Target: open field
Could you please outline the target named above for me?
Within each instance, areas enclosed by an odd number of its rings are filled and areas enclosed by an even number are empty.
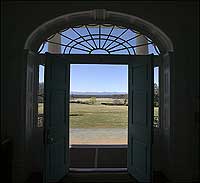
[[[79,104],[73,103],[71,104],[70,105],[70,127],[73,128],[127,128],[128,124],[128,106],[111,106],[99,105],[95,105]]]
[[[95,105],[100,105],[102,103],[114,103],[112,102],[116,99],[111,98],[96,98],[95,101]],[[74,100],[79,101],[88,102],[92,99],[90,98],[77,98]],[[124,99],[117,99],[119,101],[123,103]]]
[[[111,98],[97,98],[95,104],[91,105],[86,104],[70,103],[70,128],[127,128],[128,124],[128,106],[114,106],[116,105],[109,106],[105,105],[101,105],[101,101],[102,102],[112,103],[113,99]],[[43,104],[39,102],[39,106],[38,110],[39,114],[42,114],[43,108]],[[158,107],[154,107],[154,115],[157,116],[158,114]],[[83,98],[77,100],[85,101],[87,101],[90,99],[88,98],[81,99]]]
[[[95,104],[90,105],[86,104],[74,103],[70,103],[70,144],[127,144],[128,128],[128,106],[122,105],[119,106],[115,105],[101,105],[102,102],[107,103],[113,103],[114,99],[110,98],[96,98]],[[39,102],[39,109],[38,107],[39,114],[43,114],[43,104]],[[91,99],[87,98],[79,98],[78,100],[83,102],[87,102]],[[158,115],[158,107],[154,107],[154,115]],[[119,99],[122,100],[124,99]]]

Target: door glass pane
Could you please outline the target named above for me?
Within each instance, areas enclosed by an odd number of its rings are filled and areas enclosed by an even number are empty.
[[[160,118],[159,114],[160,108],[160,99],[159,84],[159,67],[154,67],[154,121],[153,123],[154,127],[158,128],[160,125]]]
[[[38,118],[37,125],[35,126],[39,127],[43,127],[44,115],[44,65],[39,65],[39,76],[38,91]]]

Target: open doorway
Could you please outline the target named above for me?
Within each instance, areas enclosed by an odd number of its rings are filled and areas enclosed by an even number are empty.
[[[160,54],[160,52],[152,40],[143,35],[137,31],[132,30],[132,26],[114,26],[110,24],[105,24],[104,23],[86,25],[82,28],[77,22],[77,26],[62,30],[58,32],[62,39],[54,35],[55,31],[53,33],[50,37],[45,40],[38,51],[38,53],[42,53],[43,48],[46,49],[46,44],[57,45],[57,48],[50,51],[54,54],[62,53],[64,58],[67,54],[66,62],[62,68],[55,62],[59,61],[58,59],[50,58],[44,62],[48,65],[47,70],[49,73],[47,77],[51,77],[51,70],[48,70],[48,67],[57,70],[57,75],[55,78],[54,84],[57,85],[59,80],[56,77],[60,77],[62,81],[64,81],[58,70],[59,66],[63,73],[66,72],[61,69],[69,64],[72,64],[73,58],[78,58],[84,60],[82,55],[86,56],[88,53],[88,59],[85,59],[88,64],[94,58],[99,59],[99,63],[104,63],[105,61],[102,54],[109,54],[109,63],[116,63],[116,57],[121,61],[124,59],[129,66],[131,79],[128,80],[138,83],[143,82],[142,84],[134,85],[131,83],[130,91],[132,92],[132,99],[142,97],[145,99],[141,102],[137,101],[137,105],[131,104],[132,108],[129,112],[129,117],[131,125],[130,128],[128,149],[129,151],[129,172],[140,180],[151,180],[151,149],[145,152],[145,149],[151,148],[151,142],[152,141],[145,142],[147,147],[138,146],[134,140],[139,137],[142,145],[145,135],[143,134],[140,136],[134,136],[133,130],[137,128],[132,126],[133,122],[141,121],[142,126],[144,122],[150,124],[152,112],[150,107],[151,103],[150,98],[152,94],[150,90],[151,79],[151,65],[152,57],[147,54],[155,53]],[[56,130],[54,129],[47,129],[45,142],[47,147],[53,147],[57,141],[56,142],[56,137],[61,134],[55,134]],[[49,180],[57,180],[64,175],[66,175],[67,171],[63,171],[61,176],[59,169],[61,167],[50,169],[54,166],[49,167],[46,163],[46,168],[50,171],[46,178]],[[55,103],[47,103],[46,107],[52,105],[52,107],[56,112],[52,115],[56,115],[56,119],[60,117],[59,112],[56,107]],[[96,54],[95,52],[100,48],[106,51],[97,57],[92,57]],[[134,158],[136,161],[135,168],[140,168],[142,176],[138,175],[133,166]],[[138,159],[137,154],[138,156],[141,149],[144,158]],[[56,163],[55,159],[51,158],[48,163]],[[67,30],[74,34],[70,36],[64,32]],[[148,136],[151,140],[151,129],[149,127]],[[141,91],[135,97],[133,91]],[[137,130],[143,133],[144,126]],[[144,82],[147,77],[150,77],[148,83]],[[52,122],[48,115],[45,120]],[[134,109],[137,114],[137,118],[134,118]],[[149,46],[149,52],[143,48]],[[44,153],[51,153],[51,148]],[[68,167],[68,159],[64,161]],[[46,108],[47,113],[50,113],[49,108]],[[135,80],[135,78],[140,78],[143,80]],[[146,91],[149,95],[143,95]],[[65,150],[64,145],[63,143],[62,150]],[[123,25],[128,25],[132,23],[130,22]],[[162,33],[157,36],[162,37]],[[64,156],[69,157],[64,152]],[[137,54],[142,56],[135,57]],[[51,80],[47,78],[48,83]],[[117,14],[115,15],[122,16],[121,14]],[[125,35],[125,33],[133,35]],[[52,68],[52,61],[54,65]],[[59,99],[61,103],[63,100]],[[143,21],[142,24],[146,25]],[[48,37],[51,33],[48,33]],[[136,37],[138,41],[135,41]],[[47,91],[47,97],[49,91]],[[67,107],[65,104],[63,107]],[[137,106],[139,106],[139,111],[137,107]],[[137,151],[134,149],[140,149]],[[165,47],[160,46],[164,49]],[[144,159],[147,160],[145,163]]]
[[[61,177],[67,174],[70,170],[69,130],[69,101],[70,91],[69,93],[70,75],[70,64],[75,63],[80,63],[80,60],[86,59],[91,64],[95,63],[100,64],[103,57],[104,63],[110,64],[114,63],[118,65],[128,64],[128,136],[127,159],[127,164],[128,170],[143,180],[149,179],[151,175],[151,139],[152,135],[153,103],[152,97],[153,85],[153,71],[152,56],[142,56],[126,57],[125,55],[121,61],[116,63],[116,58],[109,56],[94,57],[90,56],[82,56],[78,59],[74,59],[68,62],[70,56],[55,55],[47,53],[45,56],[46,57],[45,70],[45,92],[44,114],[45,118],[44,125],[44,129],[46,141],[44,153],[45,157],[46,170],[45,179],[55,179],[56,176]],[[116,156],[116,150],[115,150],[111,157]],[[96,155],[95,163],[99,162]],[[138,169],[139,168],[141,172],[137,175]],[[117,162],[112,160],[112,165]]]
[[[126,161],[127,157],[126,150],[127,152],[127,131],[128,133],[127,124],[128,126],[127,117],[128,111],[127,84],[127,66],[125,65],[121,66],[111,65],[110,66],[119,68],[112,71],[120,71],[118,75],[124,74],[124,77],[118,78],[119,84],[123,90],[117,89],[118,93],[111,90],[108,92],[80,92],[80,89],[71,86],[70,99],[70,151],[71,155],[70,157],[72,161],[70,165],[73,171],[82,168],[90,169],[97,168],[99,164],[101,168],[110,168],[115,166],[122,170],[127,167]],[[44,73],[45,65],[41,63],[38,68],[39,69],[38,86],[38,111],[36,127],[40,128],[35,137],[36,141],[41,141],[39,133],[42,133],[44,118]],[[157,134],[160,127],[160,89],[159,78],[160,74],[158,65],[154,69],[154,119],[153,124],[155,137],[158,137]],[[80,72],[80,68],[72,67],[79,64],[71,64],[71,84],[73,81],[76,86],[80,84],[85,85],[89,85],[93,88],[93,83],[90,81],[86,81],[83,74],[88,69],[92,69],[92,73],[97,72],[91,66],[95,64],[87,65],[85,63],[86,68],[82,67],[83,72],[78,75],[83,76],[81,81],[76,82],[73,78],[77,72]],[[105,148],[101,151],[105,150],[112,155],[113,150],[118,153],[121,157],[115,165],[109,160],[113,160],[109,155],[98,163],[98,157],[94,154],[98,155],[100,147]],[[102,131],[102,123],[109,114],[110,124],[108,119],[106,120],[107,124],[105,131]],[[98,124],[92,123],[94,118],[98,120],[97,116],[99,111],[100,112]],[[40,162],[34,160],[36,169],[39,167]],[[109,71],[109,65],[104,65],[104,71],[106,71],[105,66]],[[79,155],[84,151],[86,152],[85,157],[83,152],[81,159]],[[34,156],[42,156],[35,151]],[[113,84],[108,80],[104,80],[108,84]],[[98,81],[95,75],[93,75],[96,83]],[[88,114],[91,115],[88,122]],[[41,144],[37,146],[41,149]],[[155,156],[158,150],[156,148]],[[108,161],[105,165],[105,159]],[[112,147],[112,151],[108,149]],[[107,112],[105,110],[107,106]],[[155,139],[156,142],[159,139]],[[82,148],[80,153],[80,148]],[[85,65],[78,65],[83,66]]]
[[[70,148],[70,171],[97,171],[101,170],[105,171],[112,170],[127,170],[128,123],[128,65],[114,65],[106,64],[108,65],[98,64],[71,64],[70,69],[70,114],[69,118],[70,128]]]

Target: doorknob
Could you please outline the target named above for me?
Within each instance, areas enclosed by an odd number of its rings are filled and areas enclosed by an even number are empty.
[[[48,137],[47,142],[48,140],[48,144],[53,144],[54,142],[54,138],[52,137]]]

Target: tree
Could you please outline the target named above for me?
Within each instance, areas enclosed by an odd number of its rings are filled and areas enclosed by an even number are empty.
[[[159,88],[157,84],[155,82],[154,85],[154,105],[155,107],[159,107]]]
[[[38,103],[43,103],[44,101],[44,83],[39,83],[38,90]]]
[[[95,104],[96,102],[96,97],[91,97],[90,100],[90,104]]]

